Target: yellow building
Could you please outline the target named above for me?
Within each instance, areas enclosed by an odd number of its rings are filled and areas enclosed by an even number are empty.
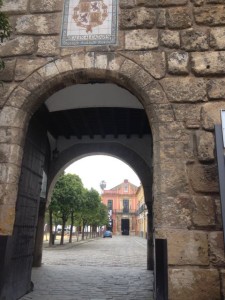
[[[136,231],[136,235],[145,238],[147,238],[147,208],[145,202],[143,186],[141,185],[138,189],[136,194],[137,200],[137,221]]]

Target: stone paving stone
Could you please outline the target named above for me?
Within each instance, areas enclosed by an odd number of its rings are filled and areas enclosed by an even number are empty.
[[[52,248],[45,248],[43,252],[43,266],[40,268],[34,268],[32,274],[32,279],[34,283],[34,291],[21,298],[23,300],[86,300],[114,300],[118,299],[129,300],[153,300],[153,276],[152,272],[146,270],[146,263],[147,245],[146,240],[137,237],[121,236],[114,236],[113,239],[100,239],[86,241],[85,243],[75,243],[71,245],[60,246]]]

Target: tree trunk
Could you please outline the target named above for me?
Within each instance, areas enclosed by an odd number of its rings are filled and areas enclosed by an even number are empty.
[[[83,220],[82,229],[82,240],[84,240],[84,232],[85,224]]]
[[[61,236],[60,245],[63,245],[64,243],[64,232],[66,221],[67,220],[62,219],[62,229]]]
[[[73,212],[71,212],[71,223],[70,232],[69,243],[72,243],[72,237],[73,231],[74,219]]]
[[[50,248],[53,244],[53,231],[52,233],[53,229],[53,221],[52,214],[53,214],[51,209],[49,209],[49,246]]]

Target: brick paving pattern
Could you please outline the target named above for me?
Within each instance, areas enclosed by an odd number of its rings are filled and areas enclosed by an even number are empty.
[[[138,237],[120,236],[114,236],[113,238],[90,240],[84,242],[74,243],[71,245],[59,246],[52,248],[45,248],[43,252],[43,267],[33,269],[32,275],[32,279],[34,283],[34,291],[21,298],[24,300],[35,300],[39,299],[44,300],[80,300],[84,299],[95,300],[117,299],[138,300],[153,300],[153,276],[152,272],[146,270],[146,261],[147,245],[146,240]]]

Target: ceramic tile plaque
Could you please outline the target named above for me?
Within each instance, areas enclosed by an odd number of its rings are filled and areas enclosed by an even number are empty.
[[[66,47],[71,46],[99,45],[112,45],[117,43],[117,20],[118,4],[118,0],[65,0],[64,5],[64,9],[62,29],[61,40],[61,45]]]

